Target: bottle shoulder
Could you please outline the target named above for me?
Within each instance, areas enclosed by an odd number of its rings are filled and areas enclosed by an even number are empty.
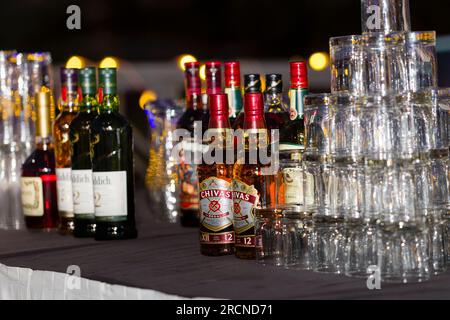
[[[29,175],[33,173],[39,174],[40,173],[55,173],[55,159],[54,152],[53,148],[45,150],[39,149],[34,150],[30,155],[25,161],[22,166],[24,173]]]
[[[91,127],[92,130],[95,131],[102,130],[100,131],[106,130],[110,131],[115,129],[126,128],[131,128],[131,126],[127,120],[124,116],[117,112],[105,113],[107,112],[101,112],[92,120]]]

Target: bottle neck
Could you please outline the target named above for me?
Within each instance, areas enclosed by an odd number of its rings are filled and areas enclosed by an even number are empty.
[[[299,119],[303,119],[304,113],[304,97],[308,94],[309,90],[306,88],[297,87],[299,88],[291,88],[290,91],[290,98],[291,120]]]
[[[195,93],[191,93],[186,96],[186,109],[201,110],[202,110],[202,97],[201,93],[199,93],[193,92]]]
[[[37,136],[36,139],[36,149],[45,151],[54,149],[53,148],[53,140],[51,136],[43,137]]]
[[[210,117],[209,122],[208,128],[211,129],[227,129],[231,128],[228,116],[227,115],[223,113],[219,114],[216,114],[212,113]]]
[[[281,93],[273,91],[269,92],[266,92],[265,95],[265,111],[274,111],[274,108],[282,107],[282,93]]]
[[[100,112],[119,112],[119,98],[117,94],[108,94],[103,96],[102,102],[100,103],[99,108]]]
[[[76,92],[68,92],[67,94],[63,95],[61,102],[61,110],[67,112],[74,112],[78,111],[78,93]]]
[[[79,106],[79,111],[89,112],[94,111],[96,111],[98,108],[98,103],[95,95],[93,94],[85,94]]]

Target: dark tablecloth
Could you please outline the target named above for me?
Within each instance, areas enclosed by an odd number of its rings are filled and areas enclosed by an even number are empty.
[[[77,265],[81,267],[82,277],[109,283],[154,290],[186,297],[205,297],[239,299],[450,299],[450,273],[432,277],[430,281],[418,284],[382,284],[381,290],[367,290],[366,279],[354,279],[340,275],[322,274],[306,271],[296,271],[258,265],[253,261],[245,261],[237,259],[233,256],[219,257],[207,257],[200,255],[197,230],[164,223],[155,223],[153,218],[157,212],[152,209],[143,191],[137,195],[137,210],[139,234],[138,239],[123,241],[97,242],[91,239],[78,239],[53,233],[45,233],[26,231],[0,231],[0,263],[10,266],[60,272],[66,272],[68,265]]]

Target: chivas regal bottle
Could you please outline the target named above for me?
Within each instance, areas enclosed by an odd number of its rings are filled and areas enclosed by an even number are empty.
[[[265,169],[271,165],[265,164],[263,165],[260,158],[260,148],[268,148],[268,135],[264,115],[264,110],[263,97],[261,93],[246,93],[244,100],[245,115],[244,120],[244,154],[240,154],[233,168],[233,198],[235,241],[236,257],[246,259],[255,259],[256,251],[254,208],[272,206],[275,200],[276,174],[268,175]],[[256,154],[256,164],[253,160]]]
[[[229,112],[226,94],[209,94],[210,116],[208,135],[208,141],[205,141],[210,149],[203,155],[203,163],[197,167],[200,184],[199,185],[200,235],[201,253],[205,255],[212,256],[234,254],[233,206],[232,191],[232,186],[233,164],[227,164],[227,154],[230,155],[228,151],[232,146],[232,135],[228,117]],[[207,163],[204,158],[209,156],[213,158]]]

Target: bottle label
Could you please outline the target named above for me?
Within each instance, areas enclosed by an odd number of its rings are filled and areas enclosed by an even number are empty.
[[[203,145],[201,144],[197,144],[192,141],[183,141],[183,147],[181,157],[181,163],[178,167],[179,178],[181,183],[180,205],[181,209],[186,210],[196,210],[198,213],[199,205],[198,180],[197,171],[197,165],[194,164],[194,161],[196,154],[201,156]]]
[[[236,236],[236,239],[235,246],[240,247],[256,247],[257,243],[257,241],[255,235],[243,235],[241,236]]]
[[[225,88],[225,93],[226,93],[228,97],[229,109],[229,117],[233,117],[233,118],[237,117],[237,115],[242,109],[242,95],[240,91],[240,88]]]
[[[95,211],[94,202],[94,193],[92,177],[93,175],[92,170],[72,170],[72,180],[73,198],[74,214],[77,215],[81,214],[86,215],[94,215]]]
[[[69,218],[73,217],[73,202],[71,172],[71,168],[56,168],[57,184],[57,196],[58,210],[63,217]]]
[[[303,205],[304,200],[303,197],[303,172],[302,168],[286,168],[282,170],[285,187],[285,199],[284,197],[285,204],[296,204]]]
[[[200,197],[201,225],[212,231],[217,232],[227,228],[233,224],[233,199],[232,195],[231,184],[225,180],[219,179],[215,177],[206,178],[200,185],[199,192]]]
[[[21,190],[22,206],[24,215],[30,217],[41,217],[44,215],[43,194],[43,188],[42,181],[40,177],[21,177]]]
[[[254,227],[254,214],[253,210],[257,205],[259,201],[259,197],[258,190],[252,185],[250,186],[239,180],[233,180],[233,202],[234,222],[234,226],[236,234],[242,233]]]
[[[306,89],[291,89],[290,92],[290,117],[291,121],[292,121],[298,118],[300,119],[303,118],[304,110],[304,98],[306,94],[307,96],[308,90]]]
[[[200,232],[200,243],[203,244],[234,244],[235,242],[234,231],[229,231],[231,232],[216,233]]]
[[[96,217],[112,217],[127,216],[127,172],[125,171],[108,171],[104,172],[94,172],[93,175],[94,196],[95,214]]]

